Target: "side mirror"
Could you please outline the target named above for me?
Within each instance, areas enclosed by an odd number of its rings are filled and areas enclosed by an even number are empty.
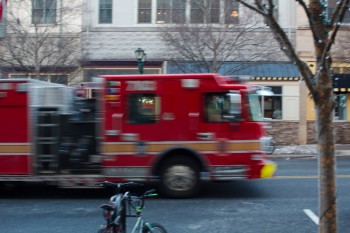
[[[241,95],[236,93],[227,93],[225,98],[226,102],[225,110],[222,117],[230,121],[235,122],[241,121],[241,104],[242,100],[241,99]]]

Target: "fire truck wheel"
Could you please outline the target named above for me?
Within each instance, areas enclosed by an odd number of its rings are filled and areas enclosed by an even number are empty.
[[[183,157],[175,157],[166,160],[162,167],[160,177],[160,192],[164,195],[168,197],[177,198],[184,198],[194,196],[199,192],[200,188],[199,171],[199,167],[197,163],[193,160],[189,158]]]

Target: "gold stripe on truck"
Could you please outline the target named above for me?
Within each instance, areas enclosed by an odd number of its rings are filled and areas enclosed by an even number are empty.
[[[27,144],[23,145],[25,144],[0,144],[0,153],[30,153],[32,149],[31,145]]]
[[[144,153],[158,153],[172,147],[183,146],[187,147],[200,152],[205,152],[212,151],[214,152],[219,150],[221,145],[219,141],[210,141],[203,143],[204,142],[199,143],[193,142],[172,142],[174,143],[166,142],[161,143],[151,142],[145,142],[144,147]],[[138,142],[132,143],[117,143],[102,143],[102,153],[130,153],[137,152],[140,146]],[[240,141],[238,142],[232,141],[228,141],[224,143],[225,147],[225,151],[229,152],[232,151],[248,151],[259,150],[261,149],[261,145],[259,141],[244,142]]]
[[[259,150],[261,149],[261,145],[260,142],[241,142],[239,143],[228,143],[227,146],[227,150],[230,151],[245,151],[250,150],[248,151],[255,150]]]

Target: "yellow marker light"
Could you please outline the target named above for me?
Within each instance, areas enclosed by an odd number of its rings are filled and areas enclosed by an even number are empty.
[[[120,99],[120,95],[106,95],[105,97],[107,101],[116,101]]]
[[[262,169],[261,170],[260,177],[263,178],[269,178],[273,177],[273,176],[275,173],[277,169],[277,165],[275,163],[271,162],[269,163],[264,165]]]

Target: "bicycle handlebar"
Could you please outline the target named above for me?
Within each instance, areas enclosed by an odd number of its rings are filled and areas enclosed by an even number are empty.
[[[155,191],[157,190],[153,189],[152,189],[145,192],[141,195],[140,196],[134,195],[132,195],[128,192],[124,193],[127,195],[123,197],[126,198],[129,202],[130,206],[134,209],[138,211],[137,212],[142,210],[144,206],[145,202],[145,198],[149,197],[153,197],[158,195]],[[138,202],[136,201],[140,201],[138,205],[133,204],[135,203]]]
[[[118,214],[125,217],[132,217],[141,216],[145,203],[145,199],[149,197],[154,197],[158,195],[155,189],[152,189],[145,191],[141,194],[139,189],[139,192],[130,192],[130,188],[136,188],[145,185],[141,183],[131,182],[120,183],[105,181],[96,183],[96,185],[106,187],[110,187],[115,188],[115,194],[110,198],[110,202],[115,205],[118,210]],[[136,215],[133,215],[131,209],[133,209]],[[123,210],[119,214],[119,210]]]

